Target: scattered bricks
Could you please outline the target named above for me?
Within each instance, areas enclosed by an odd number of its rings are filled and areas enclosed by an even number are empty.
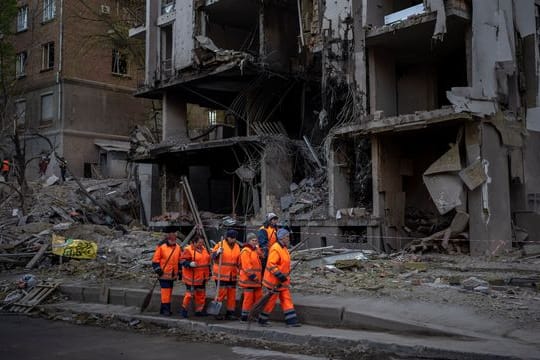
[[[488,282],[481,279],[479,279],[475,277],[470,277],[470,278],[463,280],[462,285],[464,289],[469,290],[473,290],[477,287],[483,286],[484,287],[488,287],[489,289],[489,284]]]

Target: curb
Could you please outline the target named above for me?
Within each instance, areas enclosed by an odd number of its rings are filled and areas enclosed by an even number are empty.
[[[467,333],[466,331],[428,324],[418,323],[410,321],[402,321],[347,309],[346,307],[318,306],[309,303],[295,302],[295,307],[300,322],[309,325],[344,329],[389,332],[399,334],[430,336],[442,336],[462,339],[467,338],[471,339],[478,338],[479,334]],[[116,287],[88,287],[77,285],[60,285],[60,291],[74,301],[88,303],[117,305],[139,307],[149,290],[143,289],[124,288]],[[153,293],[152,299],[146,311],[148,313],[159,311],[160,297],[159,289]],[[278,304],[269,318],[279,321],[284,320]],[[173,313],[178,313],[181,300],[179,296],[173,296],[172,301]],[[237,300],[237,311],[241,304]],[[207,303],[214,299],[207,297]]]

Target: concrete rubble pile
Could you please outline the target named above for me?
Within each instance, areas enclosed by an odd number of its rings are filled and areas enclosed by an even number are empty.
[[[327,215],[326,199],[328,192],[328,188],[326,178],[323,173],[319,173],[315,176],[305,178],[297,184],[292,182],[290,185],[290,193],[281,198],[281,209],[288,212],[292,218],[299,220],[304,219],[324,219]]]
[[[155,137],[152,133],[147,127],[136,125],[132,131],[130,135],[130,150],[129,155],[131,158],[139,156],[143,156],[148,155],[149,148],[154,144],[158,142]]]
[[[97,256],[106,255],[104,244],[110,245],[112,241],[120,241],[128,226],[135,229],[138,225],[136,219],[138,208],[135,184],[124,180],[109,179],[111,180],[80,180],[80,187],[76,181],[68,181],[60,185],[44,186],[40,183],[29,183],[30,189],[24,212],[20,209],[19,197],[9,197],[2,199],[3,203],[0,218],[0,267],[9,268],[24,266],[28,269],[38,266],[46,266],[51,264],[51,247],[55,236],[59,236],[68,243],[75,239],[97,243]],[[146,241],[148,234],[134,233]],[[155,246],[155,239],[150,242]]]

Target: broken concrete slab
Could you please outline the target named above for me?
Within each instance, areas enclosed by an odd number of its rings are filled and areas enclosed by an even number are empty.
[[[433,175],[423,176],[424,184],[425,184],[432,199],[441,215],[443,215],[447,213],[458,206],[462,205],[461,198],[463,191],[463,186],[461,180],[458,175],[448,174],[440,174],[438,175]]]
[[[458,95],[453,91],[457,88],[452,88],[452,91],[447,91],[446,94],[447,98],[453,106],[454,111],[458,112],[469,112],[473,114],[481,117],[495,114],[497,112],[498,108],[497,104],[493,101],[489,100],[484,100],[474,99],[464,96]]]
[[[424,173],[424,175],[429,175],[441,173],[446,172],[453,172],[461,170],[461,162],[459,152],[459,146],[453,144],[450,149],[437,160],[429,166],[429,167]]]
[[[462,281],[462,286],[467,290],[473,290],[477,287],[481,286],[488,287],[489,289],[489,284],[487,281],[480,279],[476,277],[470,277]]]
[[[468,188],[468,189],[472,191],[482,184],[487,180],[487,174],[485,173],[484,166],[479,158],[475,162],[459,172],[459,176]]]

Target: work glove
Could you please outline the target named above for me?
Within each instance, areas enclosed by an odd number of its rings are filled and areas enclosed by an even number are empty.
[[[223,248],[221,247],[217,249],[216,254],[219,255],[223,253]]]
[[[156,274],[161,277],[164,273],[164,272],[161,268],[157,268],[155,271]]]
[[[193,268],[197,266],[195,265],[197,265],[195,261],[191,261],[189,264],[189,266]]]
[[[255,281],[257,276],[255,275],[257,274],[252,274],[248,275],[248,277],[251,281]]]
[[[276,276],[281,283],[283,283],[287,281],[287,277],[284,274],[280,273],[276,275]]]

